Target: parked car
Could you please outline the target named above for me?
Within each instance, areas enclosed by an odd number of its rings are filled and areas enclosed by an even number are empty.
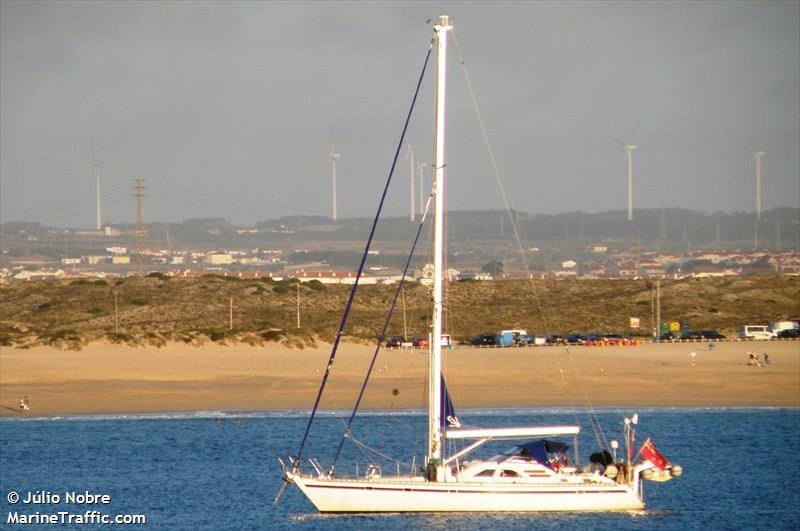
[[[520,334],[516,339],[516,344],[520,346],[525,346],[529,345],[534,344],[534,337],[531,336],[526,333],[527,334]]]
[[[415,337],[412,341],[412,346],[415,348],[428,348],[429,342],[427,337]]]
[[[604,343],[608,345],[618,345],[622,343],[622,336],[618,334],[603,334],[596,332],[585,336],[585,341],[591,345],[596,344]]]
[[[585,343],[590,344],[599,344],[603,337],[602,334],[598,333],[592,333],[590,334],[589,334],[584,337]]]
[[[614,333],[605,333],[600,336],[600,339],[605,342],[609,345],[619,345],[623,343],[625,339],[622,335]]]
[[[703,339],[713,340],[717,340],[726,339],[726,336],[722,334],[715,330],[702,330],[699,332]]]
[[[685,331],[681,333],[680,338],[682,340],[700,340],[704,339],[704,338],[700,332],[690,331]]]
[[[532,340],[531,345],[541,346],[546,344],[546,336],[540,334],[536,334],[532,336]]]
[[[659,336],[659,340],[662,341],[672,341],[679,338],[678,337],[677,335],[671,332],[667,332]]]
[[[572,344],[585,344],[586,340],[586,337],[581,334],[576,333],[572,333],[568,335],[567,339],[567,343]]]
[[[778,332],[777,337],[783,339],[800,338],[800,329],[795,328],[793,329],[785,329]]]
[[[785,330],[800,330],[800,323],[793,321],[778,321],[770,323],[770,328],[776,335]]]
[[[393,336],[389,337],[386,343],[386,347],[395,348],[400,348],[406,341],[404,337],[400,336]]]
[[[484,333],[486,334],[481,334],[472,339],[472,345],[481,346],[488,346],[496,344],[495,339],[495,334],[490,334]]]
[[[524,336],[520,336],[519,340],[519,344],[526,345],[537,346],[546,344],[546,336],[539,334],[532,333],[534,334],[525,334]]]
[[[564,337],[560,334],[552,334],[546,337],[546,343],[552,345],[558,345],[563,344],[566,342]]]

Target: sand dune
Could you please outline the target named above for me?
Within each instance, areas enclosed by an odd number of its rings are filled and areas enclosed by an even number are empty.
[[[667,344],[632,347],[556,347],[493,349],[459,348],[447,352],[444,362],[448,385],[457,407],[521,407],[586,405],[603,406],[800,406],[800,342],[718,343],[712,351],[707,344]],[[275,343],[265,347],[173,344],[163,348],[137,348],[96,342],[80,351],[62,351],[46,347],[21,349],[3,347],[0,356],[0,415],[19,415],[19,398],[27,395],[31,408],[27,415],[85,414],[176,411],[308,409],[312,406],[329,353],[330,345],[295,350]],[[425,396],[426,355],[421,351],[382,350],[363,407],[372,409],[423,408]],[[327,409],[351,409],[374,347],[361,344],[344,344],[339,351],[322,404]],[[770,365],[762,368],[746,366],[748,350],[769,354]]]

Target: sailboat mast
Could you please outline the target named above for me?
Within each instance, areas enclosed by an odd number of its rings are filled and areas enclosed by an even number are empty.
[[[435,132],[433,164],[435,184],[434,251],[433,320],[429,373],[429,424],[428,461],[429,479],[436,481],[444,480],[442,461],[441,404],[441,365],[443,294],[444,204],[445,143],[446,51],[446,43],[447,31],[451,29],[448,16],[439,16],[439,22],[434,27],[434,43],[437,55],[435,115]]]

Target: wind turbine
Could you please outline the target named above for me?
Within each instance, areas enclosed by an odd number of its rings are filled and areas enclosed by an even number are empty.
[[[331,142],[330,149],[329,157],[331,161],[332,183],[332,218],[333,222],[337,222],[337,197],[336,192],[337,188],[336,183],[336,164],[337,160],[341,157],[341,154],[335,151],[333,142]]]
[[[92,141],[92,166],[93,178],[96,184],[96,230],[101,230],[102,226],[101,199],[101,193],[100,178],[98,168],[105,162],[101,161],[96,161],[95,156],[94,144]]]
[[[755,150],[754,154],[756,177],[756,201],[757,219],[759,222],[762,218],[761,217],[761,158],[765,155],[765,151],[761,150]]]
[[[424,168],[428,166],[428,164],[423,162],[419,164],[419,168],[418,172],[419,176],[419,213],[421,217],[424,213],[425,204],[424,199]]]
[[[633,183],[632,179],[633,171],[632,154],[633,150],[637,149],[637,146],[629,143],[624,143],[617,140],[617,143],[621,145],[625,149],[627,162],[627,168],[628,182],[627,195],[628,221],[632,221],[633,217],[633,196],[632,189]]]

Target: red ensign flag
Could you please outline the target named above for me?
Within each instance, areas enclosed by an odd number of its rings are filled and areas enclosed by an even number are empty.
[[[642,446],[640,452],[643,457],[648,460],[654,465],[663,471],[667,466],[668,462],[666,458],[661,454],[657,450],[649,437]]]

